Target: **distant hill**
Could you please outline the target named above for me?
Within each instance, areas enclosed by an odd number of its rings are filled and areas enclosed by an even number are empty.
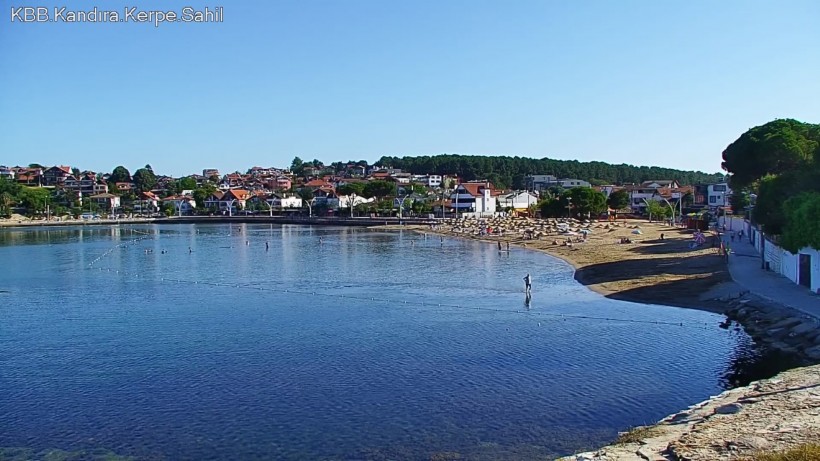
[[[549,174],[562,178],[574,178],[586,180],[594,184],[615,184],[636,183],[656,179],[674,179],[683,185],[719,182],[723,175],[658,167],[637,166],[624,164],[616,165],[603,162],[581,162],[573,160],[538,159],[522,157],[461,155],[446,155],[410,157],[396,157],[384,156],[378,161],[378,165],[391,166],[415,174],[456,174],[464,180],[487,179],[500,188],[524,188],[524,176],[532,174]]]

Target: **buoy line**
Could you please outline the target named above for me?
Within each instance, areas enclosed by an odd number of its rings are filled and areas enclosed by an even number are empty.
[[[167,277],[160,277],[159,282],[195,284],[231,288],[243,289],[273,293],[283,293],[346,299],[358,301],[417,306],[421,307],[455,309],[497,313],[508,313],[525,314],[563,320],[592,320],[625,323],[659,325],[681,327],[708,330],[712,329],[708,323],[695,323],[673,322],[658,320],[627,319],[589,315],[566,314],[536,310],[512,310],[429,301],[407,300],[393,300],[380,297],[361,296],[283,288],[273,288],[255,285],[248,283],[227,283],[182,279]],[[158,234],[131,230],[143,236],[122,242],[109,249],[89,263],[89,269],[94,269],[96,264],[119,248],[126,248],[130,245],[136,245],[142,241],[156,237]],[[126,277],[147,278],[143,275],[111,268],[95,267],[101,272],[106,272]]]

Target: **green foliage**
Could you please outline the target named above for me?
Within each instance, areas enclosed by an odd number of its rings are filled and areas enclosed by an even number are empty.
[[[570,190],[569,194],[572,201],[573,215],[585,217],[590,216],[596,216],[605,211],[607,206],[605,194],[588,187],[577,187]]]
[[[760,452],[749,458],[742,459],[739,461],[820,461],[820,444],[814,443],[807,443],[787,450],[775,452]]]
[[[426,195],[427,193],[427,189],[428,188],[423,185],[419,184],[412,184],[411,183],[409,192],[421,195]]]
[[[339,186],[336,190],[339,195],[350,196],[348,195],[354,194],[358,196],[362,196],[365,186],[363,183],[350,183]]]
[[[787,176],[770,176],[765,177],[759,181],[758,194],[755,207],[752,214],[753,222],[762,225],[765,232],[771,234],[782,234],[786,222],[786,218],[784,213],[783,204],[794,191],[791,190],[793,186]]]
[[[297,156],[293,160],[291,164],[290,170],[292,171],[294,175],[300,176],[303,174],[304,168],[304,163],[301,158]]]
[[[744,213],[746,209],[751,203],[749,193],[743,190],[735,189],[729,199],[732,208],[733,214],[740,215]]]
[[[781,241],[784,248],[793,253],[797,253],[799,249],[808,246],[820,250],[820,193],[814,192],[806,192],[789,199],[784,203],[786,222]]]
[[[16,181],[9,180],[5,178],[0,178],[0,193],[8,193],[13,196],[17,196],[20,191],[22,186],[15,182]]]
[[[418,200],[412,202],[411,207],[412,212],[417,215],[422,215],[432,213],[432,206],[428,203],[424,201]]]
[[[820,150],[820,125],[809,124],[790,119],[779,119],[751,129],[744,133],[724,150],[722,167],[732,173],[732,187],[736,189],[749,186],[768,175],[776,175],[799,170],[808,166],[817,158]]]
[[[375,197],[379,199],[396,193],[396,185],[392,182],[388,181],[376,180],[368,182],[364,187],[363,194],[364,197],[369,198]]]
[[[552,174],[559,177],[585,179],[592,179],[613,184],[632,183],[639,183],[646,180],[663,178],[674,179],[683,184],[717,182],[721,175],[656,167],[639,167],[625,164],[615,165],[602,162],[586,162],[555,160],[547,158],[539,159],[521,157],[495,156],[438,155],[434,156],[404,157],[382,157],[377,164],[394,166],[410,173],[423,174],[457,175],[463,180],[488,179],[497,187],[521,189],[525,187],[524,177],[531,174]]]
[[[26,210],[27,214],[31,215],[42,212],[46,209],[46,206],[50,199],[50,192],[48,189],[39,187],[23,187],[19,194],[19,198],[22,205]]]
[[[607,199],[607,203],[609,207],[615,210],[619,210],[627,208],[630,204],[630,197],[628,192],[623,189],[613,191]]]
[[[784,247],[793,252],[804,246],[814,246],[820,242],[820,231],[817,198],[820,193],[820,125],[786,119],[773,121],[749,130],[727,147],[723,154],[723,167],[732,174],[731,181],[732,188],[739,192],[732,196],[732,205],[736,212],[748,203],[745,190],[757,191],[757,198],[751,216],[754,223],[761,225],[764,232],[781,236]]]
[[[615,444],[619,445],[633,443],[640,443],[645,439],[653,437],[661,433],[660,429],[655,426],[636,426],[625,432],[619,434]]]
[[[314,197],[314,192],[312,189],[308,188],[302,188],[297,191],[298,196],[304,201],[306,202],[310,202]]]
[[[113,183],[120,182],[131,182],[131,176],[129,170],[122,166],[116,166],[112,172],[109,178],[109,182]]]
[[[650,220],[655,219],[662,219],[668,217],[671,211],[667,205],[661,202],[654,200],[647,200],[647,205],[646,209],[648,214],[649,214]]]
[[[168,217],[172,216],[176,213],[176,209],[173,203],[169,202],[166,202],[162,204],[162,209],[164,214]]]
[[[11,194],[7,192],[2,192],[0,195],[0,215],[5,217],[11,215],[11,210],[12,206],[16,203],[16,197]]]
[[[180,193],[185,190],[193,190],[197,188],[197,184],[195,179],[189,176],[189,177],[180,178],[180,179],[176,181],[177,185],[177,189],[178,189]]]
[[[134,173],[133,178],[134,183],[135,187],[138,192],[144,192],[152,190],[156,185],[157,182],[156,177],[152,170],[148,168],[151,165],[147,165],[147,167],[139,169]]]
[[[546,218],[550,217],[554,218],[559,217],[568,217],[570,211],[567,209],[568,201],[566,196],[561,197],[550,197],[540,200],[537,206],[542,217]]]
[[[195,189],[193,193],[193,197],[195,201],[198,208],[202,209],[205,207],[205,203],[206,199],[212,195],[217,189],[213,184],[207,183],[201,187]]]

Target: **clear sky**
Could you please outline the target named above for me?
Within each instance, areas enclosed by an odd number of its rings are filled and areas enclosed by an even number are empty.
[[[719,172],[721,151],[747,129],[780,117],[820,123],[820,1],[690,0],[571,0],[557,1],[405,0],[247,1],[212,3],[165,1],[27,2],[0,0],[0,164],[62,164],[105,172],[120,164],[133,171],[149,162],[158,173],[181,175],[216,167],[225,172],[257,166],[288,166],[294,156],[325,161],[375,160],[383,155],[496,154],[614,162]],[[116,10],[139,4],[140,10],[224,7],[224,22],[201,24],[69,23],[12,23],[12,6],[66,6],[71,10],[92,8]]]

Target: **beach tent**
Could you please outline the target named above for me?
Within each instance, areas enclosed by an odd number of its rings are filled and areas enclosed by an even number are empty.
[[[639,229],[634,229],[632,232],[632,234],[641,235],[642,233],[643,232]]]

